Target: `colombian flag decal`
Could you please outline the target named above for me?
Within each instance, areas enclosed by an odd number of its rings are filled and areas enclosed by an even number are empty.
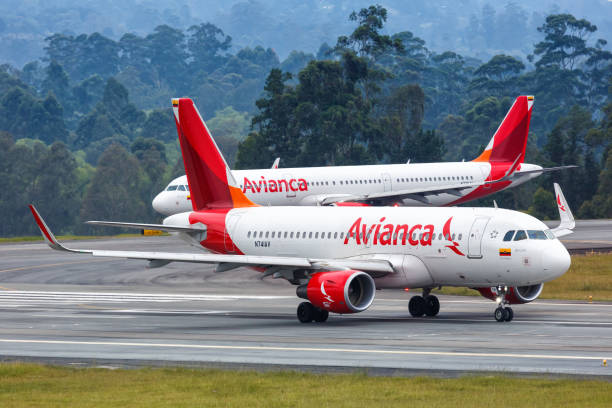
[[[511,249],[509,248],[500,248],[499,251],[499,256],[511,256]]]

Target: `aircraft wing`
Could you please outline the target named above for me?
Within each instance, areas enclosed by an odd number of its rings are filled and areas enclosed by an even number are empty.
[[[66,247],[57,240],[34,206],[30,204],[30,209],[45,241],[52,249],[76,253],[88,254],[99,257],[107,257],[148,260],[152,267],[161,266],[173,262],[181,262],[218,264],[218,271],[223,271],[242,266],[254,266],[267,268],[274,267],[282,267],[292,269],[331,270],[346,269],[355,269],[372,273],[390,273],[394,272],[392,265],[387,260],[381,259],[315,259],[299,257],[267,256],[233,255],[202,253],[204,254],[162,252],[120,251],[111,250],[73,249]]]
[[[130,223],[120,222],[98,221],[87,221],[86,223],[91,225],[126,228],[145,229],[157,230],[171,232],[196,232],[200,233],[206,231],[206,227],[200,224],[195,224],[188,227],[186,226],[176,226],[161,224]]]
[[[560,187],[557,183],[554,183],[554,187],[556,199],[557,204],[560,216],[560,225],[550,231],[558,238],[572,233],[575,226],[575,221],[573,215]]]
[[[445,193],[461,197],[461,190],[478,187],[481,183],[457,183],[438,186],[433,186],[426,188],[415,188],[360,195],[344,195],[320,196],[319,205],[329,205],[334,203],[344,201],[383,204],[389,204],[404,199],[413,199],[421,202],[425,204],[429,204],[427,196]]]

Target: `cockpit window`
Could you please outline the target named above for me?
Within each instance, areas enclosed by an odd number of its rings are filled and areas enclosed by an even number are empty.
[[[186,191],[189,191],[189,187],[190,186],[186,185],[184,186]]]
[[[514,241],[518,241],[527,239],[527,236],[524,230],[518,230],[516,233],[515,237],[514,235]]]
[[[556,238],[554,234],[553,234],[551,230],[545,230],[544,232],[546,236],[550,239],[554,239]]]
[[[515,230],[509,230],[504,236],[503,241],[511,241],[513,236],[515,232]]]
[[[546,240],[547,238],[546,233],[545,235],[544,231],[538,230],[529,230],[527,231],[529,238],[529,239],[542,240]]]
[[[172,186],[168,186],[167,191],[173,191],[177,190],[177,187],[179,186],[175,185],[170,185]]]
[[[183,185],[179,185],[178,187],[178,191],[185,191],[185,189]]]

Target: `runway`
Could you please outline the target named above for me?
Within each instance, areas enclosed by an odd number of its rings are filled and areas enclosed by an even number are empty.
[[[575,229],[573,234],[565,236],[561,240],[571,253],[581,253],[594,251],[597,252],[608,252],[612,251],[612,220],[577,220]],[[558,219],[557,221],[546,221],[545,224],[552,228],[556,227],[559,223]]]
[[[144,262],[96,258],[53,251],[41,243],[0,244],[0,358],[82,363],[145,364],[236,365],[342,370],[366,369],[370,372],[401,373],[443,372],[448,373],[480,372],[541,373],[612,376],[612,304],[590,304],[582,302],[542,301],[515,306],[515,320],[510,323],[498,323],[493,320],[494,303],[483,299],[441,296],[441,314],[435,318],[413,319],[407,313],[407,302],[412,294],[401,291],[378,291],[374,304],[368,311],[355,315],[332,315],[327,323],[300,324],[295,317],[295,310],[300,301],[295,295],[295,288],[282,280],[260,279],[259,273],[244,269],[217,274],[208,266],[192,264],[173,264],[157,269],[146,269]],[[71,242],[71,246],[85,248],[168,250],[198,252],[172,237],[137,238]],[[603,359],[610,361],[610,368],[602,365]]]

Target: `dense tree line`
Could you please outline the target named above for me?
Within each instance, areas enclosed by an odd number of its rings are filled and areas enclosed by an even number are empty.
[[[452,52],[433,53],[422,39],[407,31],[384,35],[388,12],[382,6],[370,6],[349,15],[354,29],[331,45],[322,44],[316,56],[295,50],[282,62],[273,50],[260,47],[232,50],[232,39],[211,23],[195,25],[184,31],[163,24],[147,35],[126,34],[116,41],[97,33],[89,35],[53,34],[46,39],[45,59],[26,64],[21,70],[7,65],[0,68],[0,131],[2,180],[5,193],[0,201],[4,221],[0,235],[35,233],[25,204],[35,201],[64,232],[91,232],[80,220],[101,219],[157,221],[149,201],[172,177],[183,173],[169,99],[176,95],[192,96],[231,163],[239,168],[268,167],[275,157],[281,156],[283,166],[299,166],[415,162],[472,159],[483,149],[517,94],[536,94],[527,159],[546,166],[577,164],[579,169],[540,177],[538,181],[499,194],[494,197],[502,206],[526,210],[540,217],[556,217],[551,190],[552,180],[561,182],[575,212],[584,217],[612,217],[612,115],[611,94],[612,54],[606,50],[606,40],[596,38],[597,26],[564,13],[547,16],[539,28],[541,35],[527,60],[501,53],[484,62]],[[479,204],[491,204],[492,197]]]

